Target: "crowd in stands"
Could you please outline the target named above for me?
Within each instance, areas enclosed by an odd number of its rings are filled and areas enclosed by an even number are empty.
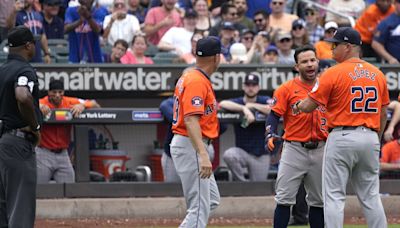
[[[2,0],[0,4],[0,41],[4,41],[8,30],[14,26],[24,25],[30,28],[37,38],[36,45],[37,53],[32,62],[95,63],[150,64],[165,63],[166,59],[173,63],[183,63],[192,64],[194,60],[192,47],[201,36],[219,36],[224,48],[222,64],[252,63],[259,64],[294,64],[293,51],[296,47],[307,44],[315,45],[320,59],[331,59],[331,46],[323,40],[331,37],[339,26],[351,26],[351,22],[344,15],[352,17],[356,22],[354,26],[362,35],[363,45],[363,56],[374,62],[398,63],[400,58],[400,26],[400,4],[398,0],[378,0],[374,2],[361,0],[320,0],[316,2],[328,7],[328,12],[296,0],[16,0]],[[5,56],[7,51],[6,45],[1,45],[0,55]]]

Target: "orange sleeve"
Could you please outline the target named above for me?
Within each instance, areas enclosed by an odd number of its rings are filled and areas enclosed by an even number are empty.
[[[288,95],[289,97],[288,89],[285,84],[284,86],[280,86],[277,90],[275,90],[273,98],[273,104],[272,111],[273,111],[280,116],[282,116],[285,112],[286,114],[288,103]]]
[[[86,107],[84,108],[92,108],[93,106],[93,104],[91,100],[85,99],[87,100],[73,97],[68,97],[64,96],[64,98],[66,101],[66,103],[72,106],[78,104],[82,104]],[[70,108],[68,107],[67,107],[65,108]]]
[[[390,163],[390,154],[393,149],[394,149],[392,145],[393,145],[393,141],[386,143],[382,148],[382,154],[380,160],[381,162]]]
[[[309,94],[309,97],[315,101],[320,105],[327,107],[327,106],[333,86],[334,82],[332,82],[332,76],[330,75],[332,71],[331,69],[327,69],[318,80],[316,84],[312,90]]]
[[[182,97],[181,102],[183,109],[183,116],[197,114],[203,115],[205,108],[205,100],[207,92],[207,88],[205,84],[200,80],[194,80],[190,82],[185,86],[185,91],[182,93]]]

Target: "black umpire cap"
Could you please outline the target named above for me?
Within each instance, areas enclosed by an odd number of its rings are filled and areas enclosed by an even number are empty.
[[[29,42],[33,42],[33,44],[36,40],[33,35],[29,28],[25,27],[27,26],[20,25],[20,26],[15,27],[9,31],[8,36],[8,46],[11,47],[18,47],[24,45]]]
[[[339,27],[335,33],[333,38],[329,38],[325,40],[328,42],[337,43],[348,43],[356,45],[361,45],[362,43],[360,34],[357,31],[350,27]]]
[[[221,53],[221,43],[218,37],[213,36],[209,36],[199,40],[196,45],[196,55],[200,57],[204,57],[213,56]]]

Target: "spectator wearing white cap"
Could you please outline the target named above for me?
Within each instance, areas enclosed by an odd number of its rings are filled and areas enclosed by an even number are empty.
[[[338,25],[336,22],[332,21],[328,22],[324,25],[325,32],[324,35],[324,40],[322,40],[316,43],[314,46],[316,50],[317,58],[320,59],[332,59],[332,52],[331,43],[324,41],[327,39],[329,39],[333,37],[338,27]]]
[[[306,29],[306,22],[302,19],[298,19],[294,21],[293,20],[291,34],[293,38],[293,43],[292,48],[295,49],[301,46],[303,46],[309,44],[309,38],[308,33]]]
[[[306,28],[308,32],[309,38],[309,43],[313,45],[322,39],[324,35],[324,29],[319,23],[319,19],[320,19],[318,10],[317,10],[312,6],[308,5],[305,9],[305,14]]]
[[[235,43],[231,45],[230,49],[231,59],[229,63],[234,64],[242,64],[246,62],[247,62],[247,52],[246,47],[244,44],[240,43]]]
[[[278,63],[281,64],[288,64],[292,65],[296,63],[295,62],[294,56],[295,50],[291,48],[293,45],[293,41],[292,37],[290,33],[282,32],[277,35],[277,38],[276,43],[278,50]]]

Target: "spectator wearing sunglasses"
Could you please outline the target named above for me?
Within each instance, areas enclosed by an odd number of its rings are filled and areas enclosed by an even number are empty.
[[[386,18],[390,15],[396,10],[393,4],[392,5],[393,0],[377,0],[375,3],[370,5],[363,13],[357,21],[354,28],[360,33],[362,41],[362,53],[363,57],[378,57],[378,54],[372,49],[371,45],[376,28],[381,21]]]
[[[324,35],[324,29],[319,23],[319,12],[313,7],[309,5],[305,7],[305,14],[306,28],[308,32],[309,38],[309,43],[313,45],[322,39]]]
[[[246,28],[245,26],[239,23],[238,22],[238,12],[235,6],[229,3],[223,3],[221,7],[221,21],[217,24],[214,26],[210,28],[209,33],[210,36],[219,36],[219,34],[225,22],[228,22],[232,23],[236,30],[241,31]]]
[[[302,46],[309,44],[309,38],[308,33],[306,29],[306,22],[302,19],[298,19],[294,21],[293,20],[291,33],[293,40],[293,44],[292,48],[295,49]]]
[[[292,24],[294,20],[298,19],[299,18],[295,15],[287,13],[285,13],[286,4],[286,0],[272,0],[270,3],[271,13],[269,18],[269,22],[271,26],[275,29],[280,29],[284,31],[282,32],[290,32],[292,27]]]
[[[57,16],[59,12],[62,1],[60,0],[44,0],[43,3],[43,8],[42,15],[44,19],[43,21],[43,25],[44,29],[47,39],[64,39],[64,24],[63,20],[59,17]]]
[[[281,32],[277,35],[276,44],[276,45],[278,49],[278,63],[281,64],[286,64],[291,65],[295,64],[294,54],[296,50],[292,49],[293,44],[293,40],[291,34],[286,32]]]
[[[338,27],[337,23],[332,21],[329,21],[331,22],[327,22],[324,26],[325,30],[324,36],[324,40],[322,40],[318,42],[314,45],[316,50],[317,58],[321,60],[322,59],[332,59],[332,44],[328,42],[324,41],[327,39],[331,39],[334,35]]]

